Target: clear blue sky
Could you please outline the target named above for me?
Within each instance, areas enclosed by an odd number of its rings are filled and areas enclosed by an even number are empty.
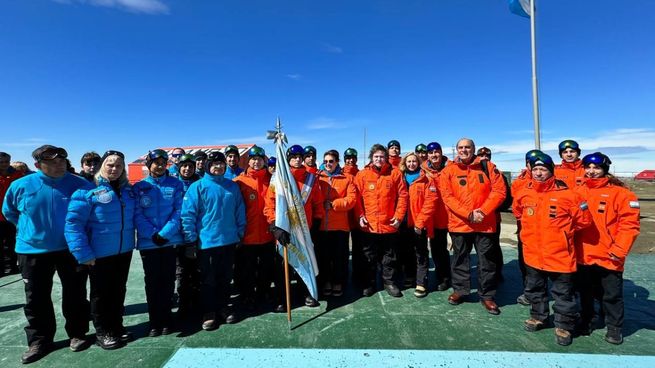
[[[122,149],[131,160],[155,147],[257,142],[272,154],[274,147],[263,138],[280,115],[291,143],[312,144],[320,151],[355,147],[361,153],[373,143],[398,139],[406,152],[420,142],[440,141],[448,155],[457,138],[467,136],[497,152],[494,159],[502,169],[519,170],[524,152],[533,148],[529,20],[509,13],[506,0],[360,0],[302,1],[235,0],[213,1],[164,0],[24,0],[0,2],[0,149],[31,165],[30,152],[44,142],[67,147],[76,167],[84,150]],[[561,139],[577,138],[586,154],[599,149],[611,156],[616,171],[628,172],[655,167],[655,21],[655,0],[597,1],[541,0],[538,4],[538,42],[543,150],[554,150]]]

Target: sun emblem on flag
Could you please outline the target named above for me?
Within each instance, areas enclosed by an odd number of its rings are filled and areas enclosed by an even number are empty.
[[[286,214],[288,219],[289,219],[290,226],[291,228],[300,226],[301,225],[301,221],[299,216],[297,212],[296,211],[288,210]]]

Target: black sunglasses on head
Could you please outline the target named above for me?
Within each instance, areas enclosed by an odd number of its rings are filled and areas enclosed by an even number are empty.
[[[122,152],[114,150],[109,150],[105,152],[103,156],[103,160],[107,158],[108,156],[115,155],[119,156],[120,158],[124,160],[125,158],[124,154]]]
[[[61,158],[66,159],[67,157],[67,151],[62,148],[52,148],[54,149],[49,149],[39,154],[39,161],[42,160],[52,160],[58,157]]]

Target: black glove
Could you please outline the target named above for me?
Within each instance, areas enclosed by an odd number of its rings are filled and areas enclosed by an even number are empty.
[[[162,246],[168,243],[168,239],[164,238],[157,233],[155,233],[154,235],[153,233],[152,239],[153,243],[157,246]]]
[[[283,245],[290,243],[290,234],[281,228],[275,227],[272,232],[275,239]]]
[[[312,222],[311,232],[314,233],[320,231],[320,228],[322,221],[321,219],[313,219]]]

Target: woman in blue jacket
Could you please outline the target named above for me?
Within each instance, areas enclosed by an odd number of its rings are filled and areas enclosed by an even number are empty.
[[[202,276],[201,295],[203,314],[203,330],[211,330],[218,327],[217,313],[225,323],[235,323],[237,318],[233,311],[227,307],[230,294],[230,283],[233,274],[234,254],[236,246],[244,236],[246,222],[245,205],[238,185],[231,180],[225,178],[226,162],[224,154],[220,152],[211,152],[206,163],[206,172],[202,179],[192,184],[185,195],[182,210],[182,224],[185,242],[198,242],[198,257]]]
[[[176,254],[176,247],[183,243],[180,222],[180,213],[184,191],[182,181],[169,175],[167,168],[168,155],[164,150],[157,149],[149,152],[146,158],[146,166],[151,174],[134,185],[133,189],[138,199],[136,207],[135,221],[137,229],[137,248],[140,252],[144,270],[145,286],[150,326],[149,336],[154,337],[162,334],[167,335],[172,332],[172,315],[171,311],[175,282]]]
[[[134,228],[134,216],[136,199],[132,188],[128,183],[123,153],[116,151],[108,151],[103,155],[100,171],[95,175],[96,189],[79,189],[73,195],[69,204],[65,227],[65,237],[70,251],[79,263],[89,266],[91,314],[96,331],[98,345],[105,349],[113,349],[120,348],[130,339],[130,335],[123,326],[122,319],[128,274],[135,241]]]

